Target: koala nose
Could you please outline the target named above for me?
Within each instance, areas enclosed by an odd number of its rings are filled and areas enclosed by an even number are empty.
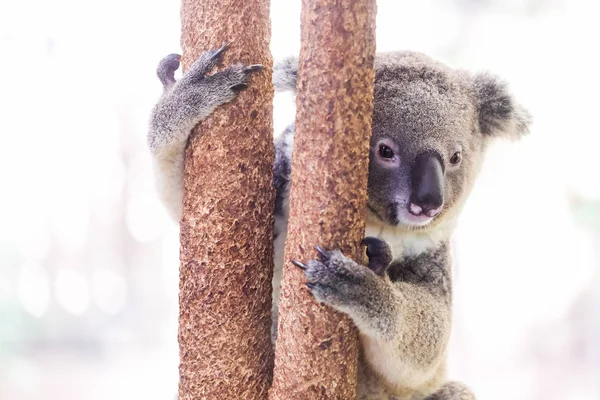
[[[417,216],[424,215],[429,217],[433,217],[440,213],[444,200],[444,168],[440,156],[434,152],[427,152],[420,155],[415,159],[411,173],[412,185],[412,190],[408,209],[410,213]]]

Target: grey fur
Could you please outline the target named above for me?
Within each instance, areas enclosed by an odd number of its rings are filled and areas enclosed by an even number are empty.
[[[490,135],[501,135],[507,132],[519,136],[526,134],[531,123],[531,115],[521,106],[516,104],[508,90],[508,84],[502,80],[492,75],[485,73],[474,75],[473,81],[479,116],[479,123],[482,133]]]
[[[359,329],[362,344],[358,398],[373,400],[471,400],[476,398],[464,384],[445,381],[445,361],[451,325],[452,288],[449,240],[457,218],[473,185],[489,142],[493,137],[520,137],[528,131],[530,116],[511,96],[505,83],[489,74],[474,74],[452,69],[420,53],[395,52],[378,54],[375,61],[376,72],[368,189],[368,220],[366,245],[370,259],[368,268],[348,258],[336,249],[315,251],[315,259],[293,262],[305,271],[308,287],[316,299],[350,316]],[[163,199],[174,216],[180,215],[183,153],[187,138],[193,127],[216,107],[235,97],[234,88],[243,88],[248,69],[238,65],[211,76],[204,76],[212,65],[210,53],[205,53],[179,82],[161,78],[165,87],[165,93],[153,111],[148,138],[155,161]],[[273,315],[275,327],[288,212],[288,197],[294,129],[291,125],[275,142],[274,185],[277,191]],[[424,154],[434,155],[438,172],[421,181],[430,182],[443,191],[443,206],[438,213],[421,213],[411,193],[421,180],[414,175],[429,173],[415,168],[415,160]],[[289,58],[275,65],[273,80],[276,90],[296,90],[297,59]]]
[[[284,208],[287,195],[289,191],[289,182],[291,171],[291,157],[292,143],[294,131],[294,124],[288,126],[275,142],[274,182],[274,184],[276,191],[275,214],[278,216],[283,216],[285,212]]]
[[[176,81],[174,76],[175,72],[180,66],[180,61],[181,55],[173,53],[166,56],[160,61],[156,72],[159,79],[162,84],[165,91],[175,84]]]
[[[272,80],[276,91],[296,91],[296,87],[298,74],[298,59],[294,57],[289,57],[277,62],[274,66],[274,68]]]
[[[429,251],[414,255],[408,255],[399,260],[395,260],[389,267],[387,272],[392,282],[403,282],[424,287],[437,297],[443,300],[446,304],[450,305],[452,300],[451,261],[449,258],[449,244],[445,241]]]
[[[468,387],[463,384],[459,382],[449,382],[444,384],[440,389],[433,394],[427,397],[425,400],[475,400],[475,396]]]

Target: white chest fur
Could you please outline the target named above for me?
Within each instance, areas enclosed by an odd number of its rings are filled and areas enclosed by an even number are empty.
[[[441,241],[445,240],[449,237],[452,227],[448,225],[440,226],[431,231],[409,231],[385,224],[371,217],[368,220],[365,232],[365,236],[372,236],[377,237],[385,241],[392,247],[394,259],[404,258],[404,256],[417,255],[437,246]]]

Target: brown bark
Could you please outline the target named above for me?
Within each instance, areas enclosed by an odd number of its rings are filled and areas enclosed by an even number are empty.
[[[292,259],[305,261],[316,258],[315,245],[341,249],[346,255],[362,261],[359,244],[365,229],[369,142],[372,114],[375,44],[375,1],[303,0],[296,125],[292,167],[292,183],[290,197],[290,216],[279,312],[278,339],[276,347],[274,381],[270,394],[271,400],[311,399],[354,399],[356,395],[356,382],[358,347],[357,331],[347,317],[315,302],[307,293],[303,273],[288,262]]]
[[[199,126],[186,151],[184,200],[181,227],[179,318],[180,373],[179,400],[220,399],[266,399],[272,375],[273,353],[270,338],[273,218],[274,195],[272,181],[274,154],[272,134],[272,61],[269,49],[270,33],[269,0],[181,0],[183,64],[185,69],[204,51],[218,48],[224,43],[231,43],[222,62],[225,67],[237,61],[246,64],[263,64],[264,70],[251,76],[249,88],[241,93],[234,101],[219,108]]]

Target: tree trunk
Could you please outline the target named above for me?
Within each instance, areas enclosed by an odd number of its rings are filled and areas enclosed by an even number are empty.
[[[315,245],[340,249],[347,255],[361,261],[360,241],[364,235],[366,212],[369,144],[372,114],[375,44],[375,0],[340,1],[336,0],[303,0],[301,20],[302,24],[297,101],[296,129],[293,153],[289,221],[279,313],[278,338],[276,346],[274,381],[270,394],[271,400],[314,399],[355,399],[358,350],[357,332],[349,318],[315,302],[306,291],[302,272],[288,263],[292,259],[305,261],[316,258]]]
[[[219,108],[197,128],[186,151],[184,195],[181,228],[179,319],[180,373],[179,400],[220,399],[266,399],[272,375],[273,353],[270,339],[273,220],[274,196],[272,172],[274,157],[272,126],[272,61],[269,49],[270,35],[269,0],[181,0],[183,64],[185,70],[204,51],[218,48],[225,43],[231,43],[222,63],[264,64],[264,71],[252,75],[249,87],[230,103]]]

